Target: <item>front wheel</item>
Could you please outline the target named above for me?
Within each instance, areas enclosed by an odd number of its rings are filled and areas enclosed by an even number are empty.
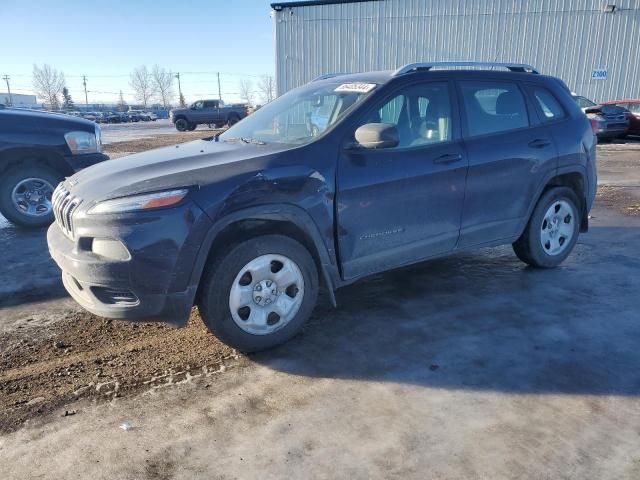
[[[175,126],[178,131],[182,132],[187,131],[188,127],[189,129],[189,124],[186,119],[180,118],[175,121]]]
[[[19,165],[2,174],[0,182],[0,212],[10,221],[19,226],[27,228],[35,228],[47,226],[52,223],[54,217],[51,200],[53,191],[61,179],[60,175],[48,167],[37,165]]]
[[[212,333],[225,343],[241,351],[250,352],[271,348],[287,341],[297,333],[309,317],[315,305],[318,292],[318,274],[314,260],[305,247],[293,239],[278,235],[267,235],[247,240],[231,248],[209,267],[204,278],[198,305],[203,320]]]
[[[538,202],[522,235],[513,245],[514,252],[523,261],[532,266],[542,268],[552,268],[557,266],[565,260],[571,252],[577,241],[579,233],[581,214],[577,197],[572,189],[565,187],[553,187],[545,192]]]
[[[197,128],[197,124],[193,123],[188,125],[188,131],[193,131]]]

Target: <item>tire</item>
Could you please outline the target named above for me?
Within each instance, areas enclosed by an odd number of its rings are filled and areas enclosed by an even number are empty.
[[[240,117],[234,114],[228,117],[227,126],[230,127],[240,121]]]
[[[189,122],[187,122],[187,120],[183,118],[180,118],[175,121],[175,126],[178,131],[183,132],[188,130],[189,126]]]
[[[0,181],[0,213],[11,222],[23,228],[38,228],[50,225],[54,218],[51,206],[51,195],[58,184],[62,180],[62,176],[55,171],[45,166],[24,164],[12,168],[2,174]],[[34,192],[39,196],[33,204],[32,201]],[[30,214],[24,209],[32,209]],[[26,195],[30,195],[30,199],[26,199]]]
[[[231,247],[209,266],[204,276],[199,297],[198,306],[202,317],[208,329],[223,342],[243,352],[253,352],[268,349],[284,343],[298,333],[311,314],[315,306],[319,287],[318,274],[315,262],[305,247],[291,238],[278,235],[266,235],[250,239]],[[289,317],[275,313],[283,305],[293,305],[288,311]],[[264,265],[262,272],[254,269],[254,275],[248,272],[251,265]],[[254,327],[252,319],[255,311],[256,318],[263,318],[262,325]],[[267,293],[272,300],[258,296],[272,286],[276,287]],[[242,302],[242,285],[249,298]],[[256,303],[256,298],[271,305],[260,305]],[[231,304],[240,306],[236,312],[232,312]],[[279,263],[282,267],[274,272]],[[268,281],[277,282],[269,285]]]
[[[573,190],[567,187],[554,187],[543,193],[537,204],[524,231],[518,240],[513,243],[513,249],[520,260],[534,267],[543,268],[554,268],[563,262],[573,250],[578,238],[582,214],[577,196]]]
[[[195,124],[189,124],[188,131],[194,131],[197,127],[199,125]]]

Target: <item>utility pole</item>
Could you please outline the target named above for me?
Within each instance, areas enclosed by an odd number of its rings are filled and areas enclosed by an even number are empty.
[[[4,75],[3,79],[6,81],[8,93],[9,95],[9,106],[13,106],[13,101],[9,82],[10,78],[8,75]]]
[[[86,75],[83,75],[83,81],[85,97],[85,104],[88,105],[87,89],[86,86],[87,85],[86,80]]]
[[[217,79],[218,85],[219,99],[221,102],[221,91],[220,76],[220,72],[217,72]]]
[[[180,74],[179,72],[175,74],[175,78],[176,78],[178,82],[179,94],[179,98],[182,98],[181,86],[180,79]]]

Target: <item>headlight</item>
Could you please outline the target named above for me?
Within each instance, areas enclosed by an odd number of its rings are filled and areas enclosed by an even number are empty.
[[[80,131],[72,131],[74,132],[69,132],[64,135],[65,140],[72,154],[80,154],[95,153],[99,151],[98,147],[99,141],[98,130],[96,133],[92,133]]]
[[[178,189],[176,190],[166,191],[118,198],[104,201],[97,204],[88,210],[87,214],[109,214],[130,212],[170,206],[179,203],[188,193],[188,189]]]

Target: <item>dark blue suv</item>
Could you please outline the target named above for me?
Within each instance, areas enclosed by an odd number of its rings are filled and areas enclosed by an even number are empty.
[[[272,347],[292,337],[312,313],[319,288],[324,285],[335,305],[334,290],[367,275],[463,250],[511,243],[518,257],[534,267],[556,267],[570,254],[581,231],[586,231],[596,188],[595,155],[596,140],[590,124],[561,80],[539,74],[530,66],[517,64],[415,64],[392,71],[325,76],[283,95],[218,136],[97,164],[67,179],[54,191],[53,204],[57,222],[47,232],[50,252],[62,270],[64,283],[70,294],[86,309],[102,316],[135,320],[160,320],[184,326],[195,303],[207,325],[220,339],[241,350],[252,351]]]

